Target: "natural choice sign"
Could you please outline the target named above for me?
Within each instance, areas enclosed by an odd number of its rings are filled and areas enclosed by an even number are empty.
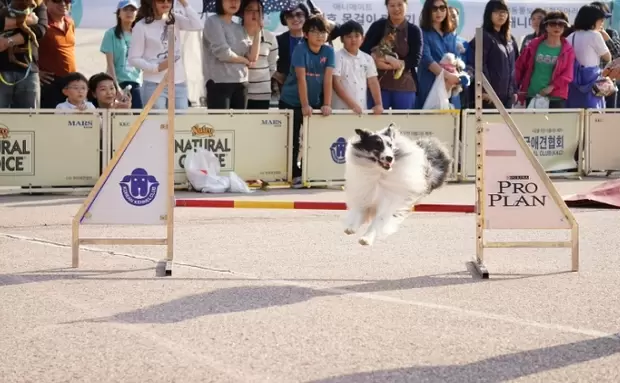
[[[32,150],[34,142],[34,132],[10,132],[6,125],[0,124],[0,174],[5,174],[9,173],[14,176],[21,175],[33,175],[33,165]]]
[[[190,131],[180,131],[175,140],[175,157],[178,169],[177,172],[184,172],[184,163],[188,152],[200,149],[206,149],[214,153],[219,160],[222,172],[234,171],[234,161],[233,150],[235,146],[235,132],[230,130],[220,130],[216,131],[213,126],[207,123],[198,123],[191,127]]]

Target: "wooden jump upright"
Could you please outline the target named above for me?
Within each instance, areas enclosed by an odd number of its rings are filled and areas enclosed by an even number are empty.
[[[74,217],[72,224],[72,268],[78,268],[80,263],[80,245],[90,244],[105,245],[166,245],[166,257],[157,263],[156,270],[156,276],[168,276],[172,274],[172,264],[174,257],[174,209],[175,205],[174,190],[174,156],[175,114],[175,25],[168,25],[168,68],[161,83],[157,87],[137,119],[131,126],[130,130],[93,188]],[[142,127],[148,130],[144,122],[149,122],[149,127],[153,125],[153,120],[149,121],[149,112],[166,87],[168,96],[167,115],[167,123],[161,123],[151,132],[160,137],[158,130],[167,130],[165,141],[167,145],[166,182],[161,185],[164,193],[158,193],[159,183],[149,183],[150,191],[154,191],[153,195],[148,195],[154,199],[165,198],[166,209],[164,214],[157,214],[156,219],[146,219],[139,223],[160,225],[165,224],[166,228],[166,238],[80,238],[80,226],[91,219],[97,224],[105,224],[109,225],[122,224],[109,217],[100,219],[90,211],[106,186],[110,188],[118,186],[106,181],[110,180],[127,150],[133,145],[146,144],[134,139]],[[119,218],[123,213],[134,214],[128,209],[137,207],[126,204],[118,207]],[[142,212],[149,207],[147,202],[136,210]],[[146,156],[161,156],[161,152],[152,154],[147,151]],[[119,195],[113,195],[120,199],[121,192],[117,190],[112,190]],[[126,188],[123,192],[131,194]],[[145,162],[149,163],[148,157]]]
[[[477,28],[475,38],[475,78],[476,154],[476,256],[472,263],[477,273],[483,278],[489,278],[489,272],[484,263],[484,248],[571,248],[571,271],[579,271],[579,227],[574,216],[558,192],[522,135],[516,124],[496,94],[483,72],[483,28]],[[513,230],[524,229],[571,229],[571,241],[484,242],[485,230],[496,228]],[[497,206],[491,199],[488,190],[492,182],[503,182],[505,186],[514,179],[539,180],[542,185],[532,182],[532,190],[541,191],[532,204],[528,204],[526,200],[521,200],[511,206]],[[504,124],[491,124],[484,121],[482,91],[486,93],[504,120]],[[526,160],[521,167],[519,174],[502,174],[508,176],[503,178],[493,178],[499,173],[496,162],[506,160],[510,163],[516,163],[524,155]],[[515,222],[514,215],[517,209],[528,209],[532,209],[527,222]],[[491,148],[485,138],[505,133],[504,141],[495,139]],[[506,199],[511,196],[509,192],[500,196]],[[511,193],[518,198],[525,198],[517,193]],[[493,157],[492,163],[487,163],[488,157]],[[543,212],[547,216],[541,216],[538,212]]]

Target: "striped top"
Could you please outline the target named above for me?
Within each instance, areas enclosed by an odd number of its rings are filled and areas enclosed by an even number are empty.
[[[262,39],[260,47],[258,59],[254,66],[249,68],[248,99],[255,100],[271,100],[271,76],[275,73],[278,54],[278,44],[275,36],[271,31],[263,30]]]

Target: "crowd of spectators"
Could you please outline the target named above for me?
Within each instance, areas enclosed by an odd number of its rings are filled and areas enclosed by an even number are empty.
[[[313,107],[328,115],[332,107],[351,109],[359,114],[365,108],[380,113],[385,109],[422,109],[438,74],[442,72],[447,88],[460,84],[463,78],[443,70],[439,63],[447,52],[467,62],[467,69],[472,75],[476,47],[473,39],[468,41],[456,35],[460,14],[444,0],[425,0],[418,23],[407,19],[407,0],[385,0],[387,17],[374,21],[365,32],[361,25],[351,20],[339,25],[328,22],[313,4],[296,3],[280,13],[280,20],[286,31],[276,36],[263,28],[264,11],[262,0],[215,0],[215,14],[204,18],[184,0],[120,0],[117,5],[116,25],[105,32],[100,50],[105,55],[106,71],[87,79],[84,100],[78,95],[85,85],[76,67],[75,48],[75,22],[69,17],[72,0],[45,0],[25,18],[38,42],[38,47],[17,27],[15,18],[0,19],[0,29],[4,31],[0,39],[0,108],[68,108],[67,103],[80,110],[90,106],[141,109],[164,77],[168,63],[168,26],[175,23],[175,107],[181,109],[189,107],[187,86],[179,31],[203,31],[206,75],[206,107],[213,109],[267,109],[276,100],[280,108],[299,109],[301,117]],[[510,10],[505,0],[489,0],[480,23],[483,29],[483,71],[505,107],[527,107],[536,96],[547,97],[549,108],[617,108],[616,91],[602,80],[601,71],[608,62],[620,56],[620,34],[603,25],[612,15],[606,3],[594,2],[580,8],[574,20],[569,20],[565,13],[537,8],[531,13],[530,22],[533,32],[524,37],[520,47],[511,32]],[[471,87],[449,101],[455,108],[472,107]],[[168,102],[165,88],[153,107],[165,108]],[[17,51],[15,60],[10,59],[8,50],[13,47],[26,47]],[[337,38],[344,47],[336,53],[332,45]],[[494,108],[488,97],[484,94],[484,107]],[[0,0],[0,5],[7,6],[11,0]],[[385,44],[393,54],[386,57]],[[116,96],[110,100],[112,90]]]
[[[448,100],[456,108],[472,107],[473,89],[463,82],[463,77],[445,70],[440,61],[448,52],[465,61],[470,76],[474,74],[475,41],[458,37],[459,12],[444,0],[425,0],[418,23],[407,19],[407,0],[385,0],[387,17],[372,22],[365,34],[363,27],[353,20],[337,25],[328,21],[313,4],[296,3],[280,13],[280,21],[287,31],[277,36],[263,28],[264,12],[261,0],[215,0],[215,14],[204,18],[184,0],[120,0],[117,5],[115,26],[105,32],[100,50],[105,55],[106,71],[87,78],[77,71],[75,53],[75,22],[69,17],[72,0],[45,0],[25,18],[38,42],[38,47],[16,25],[15,18],[0,19],[0,84],[0,108],[50,108],[83,110],[93,108],[142,108],[162,80],[168,68],[168,27],[175,24],[175,108],[182,109],[189,107],[186,75],[182,57],[180,31],[202,31],[206,72],[206,107],[212,109],[267,109],[276,98],[279,109],[293,109],[295,127],[315,109],[328,116],[334,108],[351,110],[358,114],[367,109],[380,114],[386,109],[422,109],[437,77],[441,73],[447,89],[462,84],[466,90]],[[582,6],[573,21],[564,12],[535,9],[531,14],[530,23],[533,31],[524,38],[520,47],[511,31],[511,14],[506,0],[489,0],[480,21],[483,31],[483,71],[504,107],[593,108],[617,107],[616,89],[612,81],[600,76],[607,62],[620,57],[620,37],[617,31],[603,27],[612,14],[605,3],[595,2]],[[165,108],[170,100],[164,89],[153,108]],[[11,59],[8,50],[13,47],[27,47],[16,51],[16,59]],[[483,94],[484,108],[493,108],[488,95]],[[343,48],[336,52],[332,42],[341,40]],[[294,177],[300,176],[300,169],[294,169]],[[0,0],[6,7],[9,0]]]

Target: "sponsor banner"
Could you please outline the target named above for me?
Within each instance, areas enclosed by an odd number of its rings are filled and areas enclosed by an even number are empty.
[[[402,134],[414,139],[421,137],[436,136],[449,147],[454,154],[454,141],[455,133],[458,128],[458,116],[450,113],[438,114],[429,113],[413,114],[406,113],[396,114],[368,115],[334,114],[328,117],[317,115],[309,119],[307,134],[304,138],[305,151],[302,161],[308,162],[302,167],[305,171],[304,180],[309,181],[343,183],[344,177],[345,152],[347,140],[355,134],[354,129],[365,129],[371,131],[376,131],[392,123],[396,124]],[[450,176],[452,180],[453,172]]]
[[[220,173],[234,172],[245,181],[259,179],[270,182],[287,181],[288,147],[288,116],[287,112],[242,114],[221,114],[200,112],[200,114],[184,114],[175,116],[175,184],[187,183],[184,167],[184,162],[188,152],[203,148],[212,151],[220,161]],[[135,120],[139,116],[126,114],[118,111],[111,111],[112,141],[113,153],[117,150]]]
[[[94,186],[99,176],[101,118],[99,114],[25,114],[2,111],[0,115],[0,186],[36,186],[41,187],[60,186]]]
[[[539,111],[535,113],[527,112],[513,112],[509,110],[509,113],[545,171],[559,171],[577,168],[577,164],[573,156],[578,149],[580,140],[579,134],[582,123],[580,111],[555,112],[551,110],[547,113]],[[464,152],[465,160],[464,177],[475,177],[475,155],[476,123],[474,111],[468,111],[465,120],[464,129],[466,138]],[[491,123],[504,123],[500,113],[494,112],[490,113],[484,112],[483,121]]]
[[[165,121],[165,117],[156,116],[147,118],[140,127],[116,165],[101,176],[106,179],[85,213],[81,223],[95,225],[115,224],[138,225],[162,225],[166,224],[168,198],[167,197],[168,175],[167,153],[168,147],[167,130],[161,128]]]
[[[588,134],[589,138],[586,140],[588,147],[586,152],[588,157],[586,161],[588,165],[586,171],[599,171],[611,169],[620,169],[620,152],[617,145],[620,141],[620,115],[618,111],[612,112],[606,110],[604,114],[589,110],[587,116],[589,125]]]
[[[357,20],[367,30],[371,23],[387,14],[385,1],[358,0],[343,1],[315,0],[316,4],[325,14],[328,19],[338,23],[342,23],[348,20]],[[540,4],[533,0],[509,1],[509,7],[511,14],[511,25],[512,33],[519,39],[532,32],[529,19],[532,11],[539,7],[548,10],[560,10],[567,13],[569,19],[572,23],[580,7],[590,2],[579,0],[569,0],[565,1],[553,0],[544,4]],[[96,0],[74,0],[71,12],[79,28],[112,28],[115,24],[115,14],[117,2]],[[448,4],[458,9],[460,14],[460,23],[457,33],[467,39],[472,39],[475,34],[475,28],[482,25],[482,17],[486,1],[474,0],[448,0]],[[280,24],[279,12],[265,15],[265,28],[277,34],[283,33],[287,29]],[[419,17],[424,1],[420,0],[408,3],[408,19],[419,26]],[[202,12],[202,0],[189,0],[189,4],[198,12]],[[614,28],[618,28],[620,24],[614,8],[612,21],[608,24]],[[620,0],[613,0],[611,5]]]
[[[548,189],[547,185],[552,185],[548,178],[545,183],[532,164],[525,153],[526,147],[521,145],[513,134],[509,126],[504,123],[489,123],[484,126],[484,152],[483,181],[485,197],[484,208],[485,229],[570,229],[571,225],[559,205],[555,202],[551,193],[556,191]]]

